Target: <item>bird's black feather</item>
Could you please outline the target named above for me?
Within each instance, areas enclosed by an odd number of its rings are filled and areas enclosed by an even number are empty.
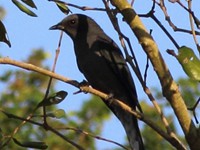
[[[75,14],[67,17],[62,21],[49,29],[59,29],[65,31],[72,39],[74,44],[74,48],[77,62],[79,70],[83,73],[85,77],[88,81],[91,86],[99,90],[108,94],[112,94],[114,98],[121,100],[123,102],[129,106],[134,110],[139,106],[136,90],[132,77],[127,64],[119,48],[115,42],[111,38],[107,36],[97,23],[94,20],[87,16],[79,14]],[[106,105],[111,109],[121,122],[124,127],[128,137],[132,149],[137,150],[144,150],[144,148],[142,140],[138,126],[137,119],[132,115],[120,107],[115,105],[110,104],[105,100]]]

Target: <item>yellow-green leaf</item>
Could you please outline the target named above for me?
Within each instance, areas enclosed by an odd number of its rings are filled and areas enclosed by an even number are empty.
[[[45,114],[47,115],[45,116],[55,118],[59,119],[65,117],[65,111],[62,109],[58,109],[53,112]]]
[[[61,11],[65,14],[69,14],[67,13],[71,12],[67,6],[67,5],[61,2],[56,2],[56,4]]]
[[[33,8],[34,8],[38,9],[37,8],[35,4],[32,0],[22,0],[22,2],[23,2],[29,6]]]
[[[11,44],[8,38],[8,37],[5,26],[4,25],[0,20],[0,41],[5,42],[10,48],[11,46]]]
[[[191,78],[195,80],[200,81],[200,61],[191,48],[185,47],[187,46],[182,46],[178,51],[178,55],[176,56],[183,69],[187,75]]]
[[[23,12],[31,16],[36,17],[37,17],[37,15],[25,6],[17,0],[12,0],[13,3]]]

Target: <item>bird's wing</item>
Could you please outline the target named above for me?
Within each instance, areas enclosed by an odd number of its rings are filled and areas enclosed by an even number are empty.
[[[113,72],[117,77],[121,83],[122,86],[126,89],[129,94],[131,99],[132,99],[130,103],[132,104],[130,104],[135,110],[135,106],[138,106],[139,110],[140,108],[137,97],[137,95],[133,79],[132,78],[130,71],[124,58],[122,53],[116,43],[108,37],[105,38],[99,37],[97,41],[100,49],[100,53],[105,59],[109,66]]]

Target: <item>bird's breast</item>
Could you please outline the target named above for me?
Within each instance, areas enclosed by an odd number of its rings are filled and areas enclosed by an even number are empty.
[[[118,79],[116,75],[117,74],[114,74],[112,70],[106,61],[104,57],[98,52],[93,52],[95,53],[89,53],[86,55],[82,56],[78,56],[77,59],[78,66],[80,71],[82,72],[89,83],[91,85],[98,90],[99,90],[108,94],[120,95],[120,94],[122,90],[121,88],[122,88],[121,84]]]

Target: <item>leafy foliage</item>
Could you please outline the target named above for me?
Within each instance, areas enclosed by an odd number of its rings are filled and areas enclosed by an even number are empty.
[[[37,8],[35,4],[32,0],[22,0],[22,2],[23,2],[29,6],[33,8]]]
[[[178,82],[180,86],[181,92],[184,98],[185,102],[187,106],[188,107],[192,107],[199,97],[200,95],[200,86],[199,82],[196,81],[192,79],[187,79],[181,78],[177,80],[179,81]]]
[[[48,123],[59,131],[65,136],[71,139],[87,149],[95,150],[96,148],[95,139],[80,131],[84,130],[94,135],[98,135],[102,133],[103,123],[109,118],[110,113],[103,103],[95,97],[91,97],[91,99],[85,102],[79,111],[69,112],[65,114],[64,110],[57,109],[56,104],[48,107],[47,117]],[[0,106],[4,111],[26,118],[32,111],[41,101],[44,95],[48,81],[48,78],[33,72],[27,72],[16,70],[8,70],[5,72],[1,72],[0,82],[5,84],[4,90],[1,90]],[[199,86],[199,68],[199,60],[195,55],[191,49],[184,47],[180,47],[177,58],[188,76],[198,81],[196,81],[189,79],[179,79],[178,82],[182,94],[188,107],[191,107],[199,97],[200,93]],[[57,136],[49,132],[38,126],[27,123],[21,129],[15,136],[16,141],[20,142],[24,140],[23,144],[32,141],[31,144],[36,140],[44,144],[43,141],[52,149],[57,149],[59,143],[59,149],[76,149]],[[167,149],[173,149],[169,143],[153,131],[147,125],[143,125],[142,132],[146,149],[152,150]],[[0,147],[10,134],[21,122],[20,120],[8,118],[6,115],[0,112],[1,125],[0,140]],[[172,112],[167,101],[163,99],[162,93],[156,88],[154,94],[158,96],[156,97],[165,113],[166,118],[170,121],[171,128],[176,132],[179,127],[175,126],[175,117],[174,112]],[[47,54],[41,49],[35,50],[25,61],[47,69],[49,66],[44,66],[43,63],[47,57]],[[23,12],[31,16],[38,16],[30,9],[37,8],[35,4],[32,0],[12,0],[13,3]],[[164,128],[158,116],[153,107],[150,104],[144,103],[142,104],[146,115],[153,119],[158,125]],[[0,41],[7,43],[10,47],[10,43],[7,37],[7,33],[4,25],[1,21],[0,28],[1,36]],[[64,2],[53,0],[63,13],[68,14],[70,11]],[[42,111],[38,108],[33,121],[41,122],[43,121],[41,117]],[[6,149],[21,149],[13,142],[11,142],[6,145]],[[51,93],[55,93],[55,81],[51,88]],[[184,141],[184,137],[179,137],[183,141]],[[197,77],[193,76],[197,74]],[[193,57],[188,58],[189,56]]]
[[[178,83],[183,97],[188,108],[194,106],[195,103],[199,97],[200,93],[200,86],[198,82],[192,79],[188,78],[179,78],[177,82]],[[145,125],[144,126],[142,133],[144,139],[145,145],[146,148],[150,150],[159,150],[164,148],[165,149],[169,149],[167,150],[173,149],[169,143],[160,136],[154,132],[152,130],[149,126]],[[168,103],[165,99],[163,99],[162,93],[157,89],[159,88],[152,88],[160,105],[162,109],[163,110],[164,110],[165,117],[167,118],[170,123],[170,126],[173,131],[179,135],[179,137],[177,138],[181,139],[186,145],[186,141],[185,141],[183,136],[176,132],[178,132],[179,128],[175,123],[177,118],[176,117],[170,107]],[[163,124],[161,123],[160,118],[161,117],[155,117],[157,116],[155,111],[153,107],[147,104],[143,103],[142,102],[143,109],[148,111],[145,111],[145,114],[149,116],[149,118],[153,118],[154,121],[162,127]]]
[[[67,15],[67,13],[68,15],[70,11],[71,12],[69,8],[68,9],[67,5],[62,2],[58,2],[60,1],[56,2],[55,0],[55,2],[57,6],[60,10],[62,12]]]
[[[28,15],[33,17],[37,17],[37,15],[27,7],[23,4],[17,0],[12,0],[13,4],[15,4],[20,10]],[[29,6],[34,7],[32,8],[36,8],[36,7],[33,1],[32,0],[26,1],[28,0],[23,0],[23,2]]]
[[[195,54],[193,50],[185,46],[184,46],[180,48],[178,53],[177,58],[182,67],[185,72],[190,78],[195,80],[200,81],[200,61],[196,55]]]
[[[0,104],[1,102],[1,108],[5,111],[25,118],[26,117],[32,112],[34,108],[41,100],[47,84],[48,78],[45,77],[41,75],[31,72],[25,72],[17,70],[15,71],[11,70],[7,70],[9,71],[3,73],[1,76],[0,81],[3,83],[8,83],[4,89],[1,93]],[[29,124],[25,124],[19,134],[17,134],[16,138],[18,138],[22,137],[27,140],[31,140],[31,137],[34,137],[36,139],[42,139],[41,135],[45,133],[45,131],[37,132],[38,131],[38,127],[33,126]],[[1,128],[4,135],[8,135],[13,131],[16,126],[18,126],[21,121],[17,120],[13,120],[7,117],[1,113]],[[32,59],[35,54],[36,57],[38,53],[39,54],[44,57],[38,57],[37,59],[37,63],[39,66],[43,66],[44,59],[46,54],[44,53],[42,49],[38,49],[40,50],[34,50],[32,55],[27,58],[28,63]],[[14,148],[15,146],[14,144],[10,144],[9,143],[8,148]]]
[[[143,139],[144,137],[145,148],[149,150],[159,150],[163,148],[168,150],[172,150],[173,148],[167,141],[162,138],[164,137],[162,137],[152,130],[149,126],[145,124],[142,131]],[[143,104],[143,109],[148,111],[145,112],[145,113],[148,117],[153,119],[154,122],[162,128],[164,129],[163,123],[162,122],[160,118],[157,114],[157,113],[154,108],[154,107],[145,103],[141,103]],[[173,116],[173,114],[169,114],[164,116],[171,122],[170,126],[172,130],[176,132],[175,129],[175,124],[173,124],[172,120],[174,119]],[[162,109],[163,108],[167,106],[162,105]]]
[[[90,133],[93,135],[99,135],[103,127],[104,121],[109,118],[110,114],[109,110],[105,108],[105,104],[96,98],[98,97],[92,97],[91,99],[85,102],[80,111],[68,112],[67,117],[63,111],[64,110],[58,110],[56,104],[48,107],[47,118],[50,125],[56,128],[62,128],[62,134],[72,140],[77,142],[81,145],[86,148],[92,149],[96,149],[95,140],[91,137],[85,134],[80,132],[80,128],[81,129]],[[30,114],[43,98],[46,87],[48,82],[48,78],[42,75],[33,72],[29,72],[8,70],[8,71],[3,73],[0,78],[0,83],[8,83],[4,91],[1,91],[1,100],[0,98],[1,105],[1,109],[12,114],[25,118]],[[27,122],[15,136],[14,142],[8,144],[5,148],[12,149],[16,148],[16,142],[18,145],[25,146],[32,144],[35,140],[40,142],[36,142],[39,147],[44,145],[43,140],[52,149],[57,148],[59,142],[59,149],[75,149],[71,145],[51,133],[47,132],[40,127],[33,125]],[[12,133],[15,128],[19,125],[21,121],[19,120],[7,118],[7,116],[0,112],[1,117],[1,121],[2,137],[0,140],[2,144],[6,141],[6,136]],[[33,50],[32,54],[24,61],[46,68],[49,66],[43,66],[44,62],[48,55],[41,49]],[[43,118],[39,117],[42,113],[40,108],[35,115],[34,121],[41,122]],[[64,98],[63,95],[66,96],[66,92],[61,91],[55,95]],[[51,89],[51,94],[54,90],[55,92],[54,88],[55,82],[54,82]],[[63,120],[59,120],[60,117]]]

